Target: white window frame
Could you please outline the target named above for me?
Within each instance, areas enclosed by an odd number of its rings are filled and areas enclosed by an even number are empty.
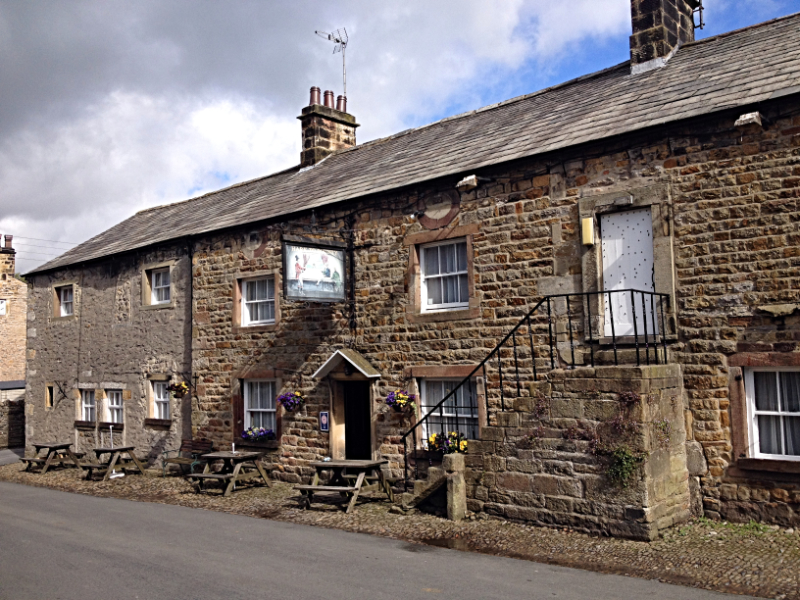
[[[248,379],[242,381],[244,409],[244,425],[243,429],[247,429],[251,427],[251,417],[252,413],[263,413],[267,415],[272,415],[272,419],[274,423],[271,428],[277,436],[277,405],[276,401],[277,391],[277,381],[272,379]],[[264,409],[262,408],[250,408],[250,384],[255,383],[267,383],[271,384],[271,391],[268,395],[271,403],[271,408]],[[267,430],[271,427],[265,427]]]
[[[456,378],[429,377],[419,379],[420,399],[420,418],[424,417],[430,411],[433,406],[433,402],[428,403],[428,384],[436,384],[451,383],[453,387],[457,386],[464,378]],[[472,427],[475,433],[475,438],[470,439],[476,439],[479,434],[479,414],[477,392],[477,383],[473,378],[470,382],[474,396],[474,407],[470,407],[474,412],[468,415],[462,414],[458,414],[459,426],[462,420],[466,423],[471,421],[475,423]],[[429,435],[433,433],[442,433],[438,421],[435,426],[430,419],[439,418],[439,412],[437,411],[427,420],[423,424],[423,438],[427,442]],[[442,417],[446,420],[451,419],[455,420],[456,412],[452,412],[452,407],[447,407],[446,405],[442,407]],[[445,434],[452,430],[445,427]],[[429,422],[431,425],[429,431]],[[463,386],[461,389],[463,394]]]
[[[419,253],[421,307],[420,308],[421,312],[437,312],[453,310],[457,310],[469,307],[469,244],[465,236],[462,238],[454,238],[426,244],[420,246]],[[439,273],[435,275],[427,275],[425,271],[426,259],[426,253],[436,248],[438,253],[438,247],[453,245],[451,246],[456,246],[459,244],[464,244],[466,248],[466,258],[467,264],[465,264],[463,270],[458,270],[446,273]],[[461,301],[448,303],[436,304],[428,304],[428,281],[436,279],[442,280],[446,277],[457,276],[463,275],[467,277],[467,297]],[[456,250],[456,258],[459,254]],[[440,262],[440,272],[441,270],[441,260]]]
[[[94,389],[83,389],[80,391],[81,397],[81,420],[88,422],[96,422],[96,397]]]
[[[171,271],[170,267],[166,267],[162,268],[157,268],[150,270],[151,300],[151,305],[156,305],[169,304],[171,301]],[[168,280],[166,285],[156,285],[157,275],[162,275],[165,274]],[[158,292],[162,290],[166,290],[166,299],[158,299]]]
[[[115,424],[123,424],[124,420],[122,390],[116,389],[112,389],[110,390],[106,390],[106,404],[107,422]]]
[[[58,292],[59,306],[59,315],[62,317],[74,316],[74,285],[65,285],[57,288]],[[67,299],[67,291],[69,295]]]
[[[798,372],[800,369],[781,367],[753,367],[744,370],[746,400],[748,417],[749,449],[749,454],[751,458],[788,461],[800,461],[800,456],[784,454],[768,454],[760,452],[760,444],[759,429],[757,425],[757,419],[758,415],[775,416],[795,416],[800,417],[800,413],[794,413],[780,410],[781,406],[781,388],[778,373],[783,372]],[[754,377],[754,372],[766,372],[775,373],[778,380],[777,384],[778,400],[778,411],[760,411],[756,409]],[[781,444],[785,447],[783,420],[781,418]]]
[[[152,381],[153,407],[153,415],[155,419],[164,420],[168,420],[171,418],[170,393],[167,388],[169,384],[167,381]]]
[[[243,326],[254,326],[272,324],[276,323],[275,314],[275,276],[268,276],[242,280],[241,301],[241,322]],[[272,318],[263,320],[250,320],[250,316],[248,306],[257,304],[272,304]],[[250,301],[247,300],[247,296],[248,286],[253,285],[261,281],[267,281],[267,298]],[[272,297],[269,296],[269,290],[270,282],[272,287]]]

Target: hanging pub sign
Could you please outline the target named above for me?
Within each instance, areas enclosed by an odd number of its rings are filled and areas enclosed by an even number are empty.
[[[285,293],[286,300],[295,300],[325,302],[343,302],[346,298],[345,286],[346,276],[346,253],[344,244],[333,242],[322,243],[315,240],[284,236],[283,250]]]

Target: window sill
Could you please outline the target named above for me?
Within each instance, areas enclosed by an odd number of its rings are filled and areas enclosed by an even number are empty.
[[[233,325],[233,333],[238,334],[255,333],[272,332],[277,330],[278,326],[277,321],[272,323],[253,325]]]
[[[75,314],[64,316],[59,315],[55,315],[52,317],[52,321],[55,322],[66,322],[77,318],[77,317],[78,316]]]
[[[96,421],[90,421],[76,420],[74,423],[74,427],[79,430],[90,430],[94,431],[96,426]]]
[[[143,310],[152,310],[167,309],[171,309],[175,308],[175,304],[173,300],[172,302],[160,304],[144,304],[139,307]]]
[[[434,312],[411,312],[407,313],[407,318],[410,324],[419,324],[468,319],[478,319],[481,315],[479,306],[467,308]]]
[[[789,474],[800,474],[800,461],[764,459],[748,458],[744,458],[737,461],[736,466],[743,471],[762,471]]]
[[[154,429],[170,429],[172,423],[172,419],[164,419],[146,418],[144,421],[144,426]]]
[[[124,423],[101,422],[99,424],[99,428],[104,431],[106,431],[113,426],[114,431],[120,431],[124,430]]]

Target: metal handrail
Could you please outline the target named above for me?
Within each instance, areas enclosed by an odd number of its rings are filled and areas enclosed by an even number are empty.
[[[487,366],[496,355],[499,379],[501,412],[506,410],[501,348],[511,339],[513,344],[513,356],[517,395],[519,397],[521,388],[517,344],[517,336],[523,326],[527,326],[531,352],[532,370],[535,381],[545,374],[537,370],[535,347],[531,319],[542,306],[546,306],[547,330],[550,368],[555,370],[555,357],[558,341],[558,331],[553,335],[553,320],[551,303],[558,299],[565,299],[567,308],[568,332],[572,368],[576,368],[574,339],[570,298],[581,298],[581,309],[583,309],[583,299],[586,299],[586,315],[588,319],[588,337],[590,349],[591,367],[595,365],[594,343],[599,340],[594,337],[592,322],[591,301],[592,296],[604,300],[607,295],[609,305],[608,316],[611,328],[614,364],[618,366],[617,334],[611,294],[630,294],[636,352],[637,366],[641,365],[639,334],[636,316],[636,296],[640,297],[644,329],[644,346],[646,363],[650,366],[651,344],[649,336],[653,336],[652,345],[656,365],[660,363],[655,327],[658,313],[655,308],[656,298],[660,304],[660,329],[663,362],[667,363],[666,326],[664,303],[669,301],[670,295],[641,290],[626,289],[597,292],[588,292],[545,296],[530,310],[518,322],[479,364],[402,436],[404,451],[404,476],[408,481],[408,439],[411,435],[414,451],[418,446],[417,433],[434,415],[439,417],[442,437],[446,436],[444,406],[462,387],[469,384],[476,374],[483,369],[485,382]],[[652,334],[648,334],[647,307],[646,297],[650,297]],[[455,413],[456,428],[458,428],[458,405],[456,400]],[[418,477],[418,467],[415,462],[415,472]],[[486,407],[488,423],[488,402]],[[480,407],[471,405],[470,409]]]

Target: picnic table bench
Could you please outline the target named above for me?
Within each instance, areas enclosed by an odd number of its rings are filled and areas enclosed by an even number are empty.
[[[76,466],[80,466],[79,456],[71,450],[72,443],[42,442],[35,442],[31,444],[34,448],[36,456],[28,458],[22,458],[21,461],[26,464],[26,471],[32,471],[34,466],[41,466],[41,474],[45,474],[49,468],[57,465],[64,466],[69,462],[73,463]],[[46,450],[46,455],[40,456],[41,450]]]
[[[213,442],[203,439],[183,439],[179,450],[167,450],[162,453],[162,465],[163,469],[162,476],[166,477],[166,472],[169,464],[178,464],[183,472],[186,466],[191,474],[194,470],[195,466],[203,464],[206,462],[202,455],[207,454],[213,451]],[[177,453],[177,456],[167,456],[171,453]]]
[[[209,481],[223,482],[224,486],[223,496],[228,497],[236,487],[236,483],[253,483],[260,478],[267,487],[272,487],[269,479],[263,467],[257,460],[263,455],[259,452],[241,452],[221,451],[203,455],[202,458],[205,462],[204,472],[200,473],[190,473],[184,476],[194,487],[197,493],[205,491],[204,482]],[[211,463],[222,460],[222,468],[220,472],[211,473]]]
[[[387,464],[388,460],[333,460],[310,463],[316,469],[311,485],[298,485],[293,488],[301,492],[300,503],[302,508],[310,508],[316,494],[339,494],[345,502],[349,497],[349,501],[346,513],[351,513],[361,493],[381,490],[386,493],[390,500],[394,502],[394,495],[390,483],[381,470],[381,466]],[[327,470],[332,471],[332,475],[326,484],[321,484],[320,474]]]
[[[147,476],[144,466],[136,456],[134,452],[135,446],[120,446],[122,447],[109,448],[101,447],[93,449],[96,458],[95,462],[88,462],[80,463],[80,467],[87,472],[86,479],[91,480],[96,472],[103,472],[103,481],[107,481],[118,465],[122,470],[134,469],[143,475]],[[123,454],[127,455],[128,461],[119,462]],[[103,461],[102,456],[106,454],[110,455],[109,461]]]

